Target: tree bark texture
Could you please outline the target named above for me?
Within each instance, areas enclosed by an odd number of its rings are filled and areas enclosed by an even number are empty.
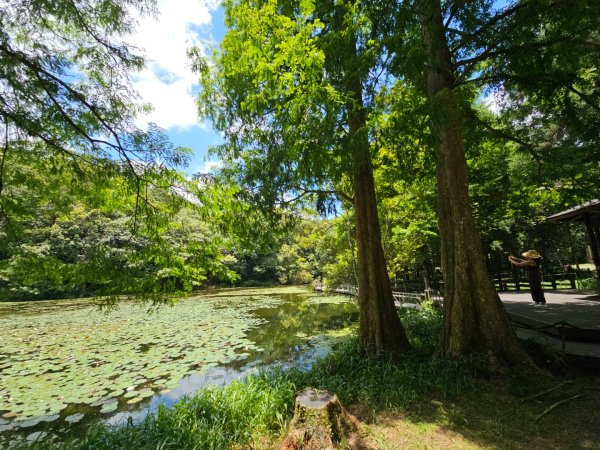
[[[520,345],[501,302],[488,275],[479,235],[476,229],[468,193],[468,177],[459,100],[454,88],[455,79],[451,57],[443,25],[440,0],[420,0],[419,10],[422,38],[427,58],[426,76],[428,96],[430,104],[430,123],[436,151],[436,172],[438,196],[438,221],[441,237],[442,269],[445,283],[444,304],[444,322],[441,352],[453,356],[458,356],[476,353],[485,354],[490,357],[489,363],[495,365],[532,365],[531,361]]]
[[[356,46],[356,37],[352,30],[353,25],[346,23],[346,3],[340,5],[336,15],[338,30],[347,33],[345,53],[345,88],[350,97],[346,104],[349,134],[349,149],[352,159],[357,251],[357,273],[360,316],[359,335],[359,343],[368,354],[376,355],[382,351],[400,354],[410,350],[410,344],[397,314],[390,284],[382,245],[373,171],[367,127],[367,117],[364,105],[359,66],[360,62]]]
[[[357,427],[340,403],[336,395],[326,391],[320,391],[313,388],[308,388],[297,395],[294,408],[294,415],[287,435],[280,450],[332,450],[338,447],[340,443],[347,441],[351,433],[356,431]]]
[[[600,225],[597,221],[593,222],[589,216],[586,216],[585,223],[590,243],[590,247],[593,263],[594,261],[596,275],[600,284]]]

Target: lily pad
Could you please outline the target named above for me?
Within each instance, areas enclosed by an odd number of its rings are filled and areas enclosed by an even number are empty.
[[[138,396],[142,398],[146,398],[150,397],[154,395],[154,392],[150,389],[143,389],[138,392]]]
[[[4,425],[0,425],[0,433],[7,431],[9,431],[16,427],[12,424],[2,424]]]
[[[43,422],[52,422],[59,419],[61,415],[55,414],[51,415],[47,415],[42,417],[41,420]]]
[[[141,397],[135,397],[127,401],[127,404],[135,404],[140,402],[144,399]]]
[[[41,422],[42,422],[42,419],[38,417],[31,419],[21,422],[18,423],[19,426],[23,428],[28,428],[33,427],[37,425]]]
[[[47,433],[42,431],[36,431],[38,432],[29,433],[31,434],[27,435],[26,440],[31,442],[36,441],[38,441],[46,437],[47,435]]]
[[[108,403],[102,406],[101,410],[100,411],[101,414],[106,414],[111,413],[117,410],[118,408],[118,403],[116,402],[111,402],[113,403]]]
[[[70,415],[65,418],[65,421],[71,424],[77,423],[81,421],[84,418],[85,414],[81,413],[75,413],[77,414]]]

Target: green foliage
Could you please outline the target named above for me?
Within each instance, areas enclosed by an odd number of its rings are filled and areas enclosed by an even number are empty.
[[[188,163],[190,150],[172,145],[162,130],[151,123],[145,131],[135,126],[136,115],[149,107],[137,104],[138,98],[130,83],[130,75],[143,67],[145,60],[122,40],[134,29],[136,17],[155,13],[155,1],[110,0],[101,2],[60,0],[55,2],[37,1],[17,1],[0,5],[0,124],[1,132],[0,167],[0,294],[5,298],[36,298],[72,295],[133,293],[157,297],[173,291],[188,291],[211,274],[217,276],[231,273],[213,262],[220,259],[218,247],[178,240],[174,234],[165,235],[170,217],[182,208],[183,198],[172,191],[174,186],[183,187],[186,181],[174,168]]]
[[[29,303],[0,303],[0,330],[5,337],[3,341],[4,354],[0,390],[0,410],[10,412],[17,417],[8,427],[19,426],[26,421],[32,420],[52,422],[74,405],[103,406],[124,399],[152,397],[157,390],[176,388],[187,373],[193,372],[199,375],[218,365],[225,365],[246,360],[261,344],[247,334],[265,323],[254,312],[257,308],[268,309],[282,305],[281,297],[267,292],[256,291],[246,294],[238,292],[214,297],[191,297],[149,314],[148,307],[132,301],[121,301],[115,309],[101,311],[100,307],[108,304],[84,299]],[[74,407],[76,412],[92,413],[89,407]],[[178,325],[166,332],[173,323]]]
[[[201,115],[210,118],[218,129],[225,133],[227,143],[216,149],[240,184],[247,188],[249,197],[263,207],[286,203],[283,193],[303,193],[321,188],[331,191],[331,183],[339,180],[340,148],[331,145],[337,139],[336,122],[342,101],[338,92],[323,77],[325,54],[318,48],[316,36],[324,26],[318,18],[307,21],[315,12],[313,3],[302,2],[296,6],[293,1],[281,9],[276,1],[267,1],[256,4],[244,1],[230,1],[225,3],[227,33],[213,57],[214,64],[201,73],[202,90],[199,102]]]
[[[132,448],[143,449],[171,449],[175,450],[196,449],[220,449],[252,445],[255,438],[265,437],[283,428],[290,413],[296,385],[283,373],[253,375],[242,382],[235,381],[225,388],[216,387],[203,389],[194,396],[181,400],[171,409],[160,407],[156,414],[150,415],[140,424],[129,423],[124,426],[112,429],[100,426],[93,428],[83,439],[58,445],[44,444],[32,445],[31,449],[85,449],[128,450]]]
[[[92,166],[74,167],[61,159],[48,159],[35,148],[11,153],[4,179],[7,183],[0,202],[6,215],[0,218],[0,296],[4,299],[21,299],[54,298],[69,296],[134,294],[156,296],[188,292],[208,279],[235,279],[234,273],[223,263],[225,245],[216,230],[201,219],[194,206],[178,194],[154,188],[144,192],[144,201],[140,202],[138,193],[130,189],[128,176],[117,171],[107,175],[97,175]],[[110,162],[98,159],[98,163],[110,166]]]
[[[593,277],[589,278],[579,279],[576,281],[577,289],[578,289],[590,291],[595,291],[600,292],[600,282],[597,277]]]
[[[85,163],[88,157],[116,157],[127,165],[131,176],[139,179],[135,165],[145,164],[146,180],[154,178],[151,172],[160,173],[163,169],[154,163],[159,159],[167,166],[176,166],[185,161],[186,155],[173,147],[155,125],[146,131],[138,129],[133,123],[137,113],[149,107],[137,104],[137,96],[130,84],[130,74],[144,67],[144,59],[122,40],[133,31],[137,17],[155,14],[155,1],[111,0],[100,2],[85,0],[59,0],[54,2],[38,1],[14,1],[0,6],[0,95],[0,120],[3,130],[5,156],[12,146],[10,142],[20,139],[46,145],[45,152],[48,156],[59,156],[71,159],[77,163]]]

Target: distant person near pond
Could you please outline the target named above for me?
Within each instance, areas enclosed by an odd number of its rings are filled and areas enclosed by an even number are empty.
[[[527,271],[531,294],[536,305],[545,305],[546,303],[545,297],[542,288],[542,276],[540,267],[542,259],[541,255],[535,250],[529,250],[521,254],[525,259],[517,258],[511,255],[508,256],[508,260],[514,265],[518,267],[524,267]]]

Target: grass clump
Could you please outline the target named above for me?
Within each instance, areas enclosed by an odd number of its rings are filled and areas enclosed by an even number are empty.
[[[142,423],[136,424],[130,422],[120,427],[95,426],[83,438],[61,443],[44,442],[31,445],[31,449],[107,450],[154,449],[168,450],[203,449],[222,449],[234,447],[246,448],[256,439],[271,435],[285,425],[287,416],[289,417],[296,387],[283,372],[274,372],[267,374],[252,375],[243,381],[236,381],[225,387],[209,387],[199,391],[196,395],[184,398],[171,409],[160,407],[156,413],[148,416]]]
[[[419,310],[406,308],[400,311],[401,318],[414,350],[399,360],[384,354],[377,359],[369,358],[360,351],[356,338],[349,339],[328,356],[317,362],[309,372],[294,374],[296,384],[330,390],[338,395],[343,404],[359,405],[363,412],[391,409],[418,410],[425,399],[433,396],[451,399],[467,391],[471,392],[477,388],[477,378],[480,374],[479,361],[473,359],[463,360],[432,357],[440,337],[441,329],[441,314],[430,304]]]

